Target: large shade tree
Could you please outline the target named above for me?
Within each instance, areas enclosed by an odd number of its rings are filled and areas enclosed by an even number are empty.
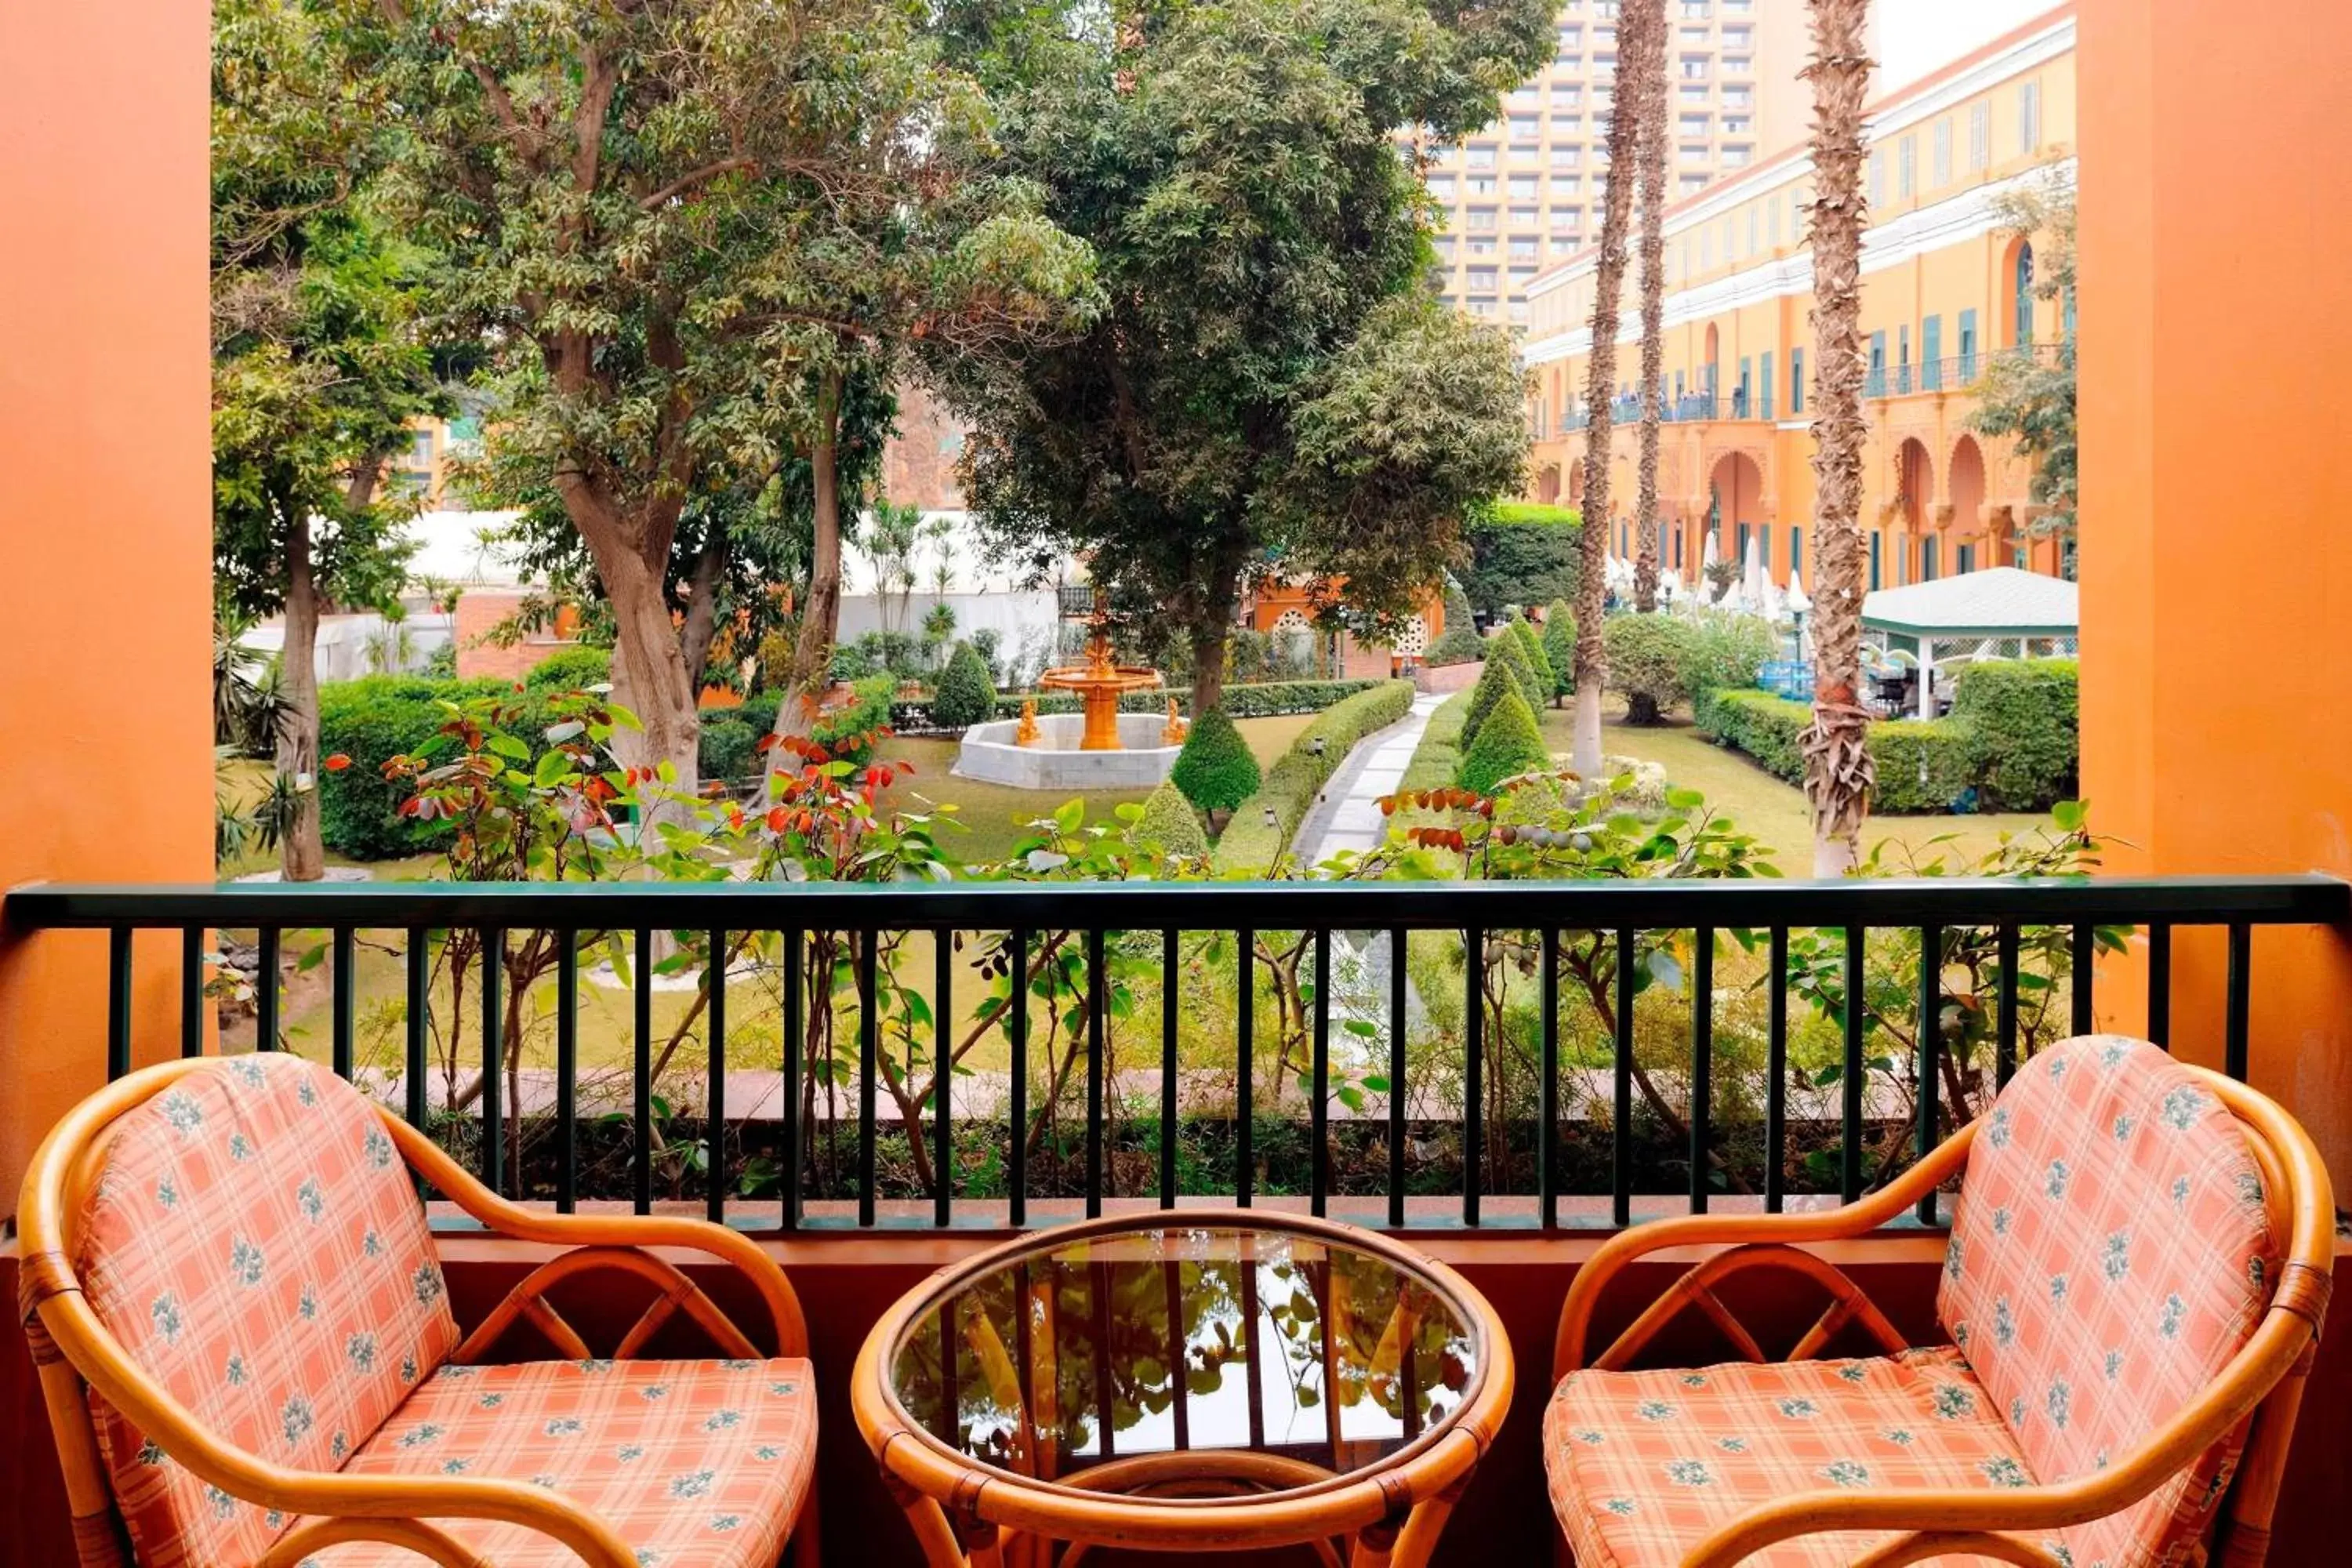
[[[314,647],[323,607],[386,603],[403,585],[407,502],[383,493],[386,459],[406,441],[408,420],[446,406],[420,316],[433,258],[394,235],[376,211],[366,184],[387,151],[379,103],[347,87],[319,18],[286,0],[217,0],[213,52],[211,303],[215,576],[222,598],[240,615],[284,616],[276,763],[283,794],[278,824],[282,872],[288,880],[317,880],[324,871],[317,792],[319,716]]]
[[[988,155],[988,104],[972,79],[940,61],[921,10],[892,0],[683,0],[478,5],[461,0],[331,0],[343,15],[353,68],[398,106],[403,133],[397,185],[405,218],[451,261],[446,306],[499,349],[495,442],[509,470],[533,468],[580,537],[613,618],[616,692],[643,720],[629,759],[696,782],[697,701],[666,586],[688,503],[712,481],[735,486],[796,456],[809,465],[811,574],[791,678],[804,695],[821,678],[838,615],[842,426],[857,381],[887,385],[912,338],[976,341],[1055,325],[1085,286],[1086,253],[1037,216],[1031,191],[977,172]],[[784,702],[803,723],[811,703]]]
[[[1626,236],[1634,186],[1641,110],[1633,92],[1621,91],[1611,117],[1607,143],[1609,159],[1594,281],[1586,393],[1587,409],[1581,575],[1579,587],[1571,767],[1585,778],[1597,778],[1602,766],[1601,701],[1608,669],[1602,624],[1606,595],[1605,561],[1612,516],[1611,477],[1621,294],[1627,251]],[[1622,9],[1619,31],[1621,58],[1644,58],[1662,46],[1663,0],[1629,0]]]
[[[1008,105],[1002,139],[1010,169],[1047,191],[1047,214],[1095,248],[1107,309],[1082,337],[941,363],[950,398],[969,423],[967,492],[1001,552],[1044,574],[1066,552],[1156,614],[1137,629],[1163,648],[1187,643],[1196,712],[1217,703],[1238,595],[1255,573],[1308,578],[1328,605],[1344,576],[1347,609],[1376,626],[1402,621],[1458,552],[1463,513],[1482,498],[1517,489],[1525,448],[1522,378],[1507,337],[1442,309],[1422,282],[1431,255],[1418,172],[1391,138],[1406,125],[1442,140],[1478,128],[1553,49],[1550,0],[1434,5],[1408,0],[1170,0],[1118,13],[1078,3],[956,6],[962,49]]]
[[[1868,432],[1862,412],[1863,349],[1859,326],[1861,237],[1867,217],[1860,174],[1865,152],[1862,120],[1872,63],[1865,51],[1868,0],[1811,0],[1814,54],[1803,71],[1814,90],[1813,194],[1808,210],[1814,289],[1812,321],[1816,348],[1813,468],[1816,481],[1815,552],[1819,573],[1813,616],[1816,679],[1811,721],[1801,736],[1806,791],[1814,827],[1814,874],[1822,878],[1849,874],[1858,863],[1860,830],[1874,778],[1866,740],[1870,718],[1860,699],[1860,623],[1864,583],[1860,512],[1863,448]]]

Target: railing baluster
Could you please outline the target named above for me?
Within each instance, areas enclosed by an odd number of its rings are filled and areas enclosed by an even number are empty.
[[[858,1127],[857,1164],[858,1183],[857,1222],[860,1226],[872,1226],[877,1220],[877,1083],[879,1074],[877,961],[877,933],[870,929],[855,932],[855,979],[858,1008],[859,1079],[857,1099]]]
[[[1405,1223],[1407,1020],[1409,934],[1402,927],[1389,931],[1388,1189],[1388,1225],[1401,1228]]]
[[[1254,1113],[1254,971],[1255,932],[1249,929],[1237,931],[1237,980],[1235,1194],[1236,1206],[1247,1207],[1251,1205],[1254,1184],[1253,1117]],[[1251,1278],[1245,1267],[1244,1279]]]
[[[427,1097],[427,1047],[430,1005],[430,955],[428,932],[425,928],[412,927],[406,933],[404,972],[404,1092],[405,1117],[409,1124],[423,1131],[429,1118]]]
[[[1105,1166],[1104,1117],[1105,1108],[1105,1015],[1108,1005],[1108,988],[1105,973],[1105,932],[1098,928],[1087,931],[1085,942],[1087,984],[1086,1177],[1086,1215],[1090,1218],[1100,1216],[1103,1203]],[[1105,1407],[1105,1426],[1109,1426],[1108,1406]],[[1106,1431],[1105,1450],[1108,1454],[1109,1439]]]
[[[2172,931],[2169,923],[2155,922],[2148,927],[2147,1038],[2153,1043],[2168,1050],[2171,991]]]
[[[1940,976],[1943,940],[1942,928],[1931,925],[1922,928],[1918,977],[1916,1120],[1916,1157],[1923,1162],[1937,1142],[1939,1098],[1937,1077],[1940,1047]],[[1931,1190],[1920,1198],[1916,1212],[1921,1224],[1937,1224],[1937,1194]],[[1964,1113],[1965,1108],[1956,1107],[1956,1113]]]
[[[1769,931],[1768,959],[1768,1056],[1766,1090],[1765,1207],[1768,1213],[1780,1213],[1784,1209],[1787,1115],[1788,930],[1775,926]]]
[[[1844,932],[1843,994],[1844,998],[1843,1068],[1841,1079],[1842,1110],[1841,1191],[1844,1203],[1855,1202],[1863,1191],[1863,1120],[1866,1110],[1864,1078],[1866,982],[1864,973],[1865,928],[1847,926]]]
[[[199,1057],[204,1052],[204,931],[202,927],[189,926],[183,930],[181,980],[181,1050],[184,1058]]]
[[[481,991],[481,1030],[483,1047],[483,1077],[481,1096],[482,1173],[485,1184],[495,1192],[504,1191],[503,1023],[504,930],[488,927],[480,932]]]
[[[332,932],[331,1022],[331,1028],[332,1069],[337,1076],[348,1081],[354,1076],[355,1065],[354,1055],[356,986],[356,962],[355,930],[342,926]]]
[[[1557,1228],[1559,1179],[1559,931],[1548,926],[1540,932],[1540,964],[1539,1005],[1541,1009],[1538,1126],[1536,1148],[1540,1224],[1546,1230]]]
[[[955,931],[943,928],[935,933],[935,969],[932,1010],[933,1063],[933,1160],[935,1177],[934,1223],[942,1229],[952,1225],[954,1156],[952,1114],[953,1043],[951,1026]]]
[[[726,931],[714,929],[708,932],[709,956],[706,968],[708,1033],[705,1143],[706,1213],[711,1223],[723,1223],[728,1193],[725,1146],[727,1039],[726,986],[728,963]]]
[[[1612,1055],[1612,1223],[1621,1228],[1631,1224],[1633,1166],[1633,1059],[1636,932],[1622,928],[1615,933],[1615,986]]]
[[[1465,973],[1465,1063],[1461,1168],[1463,1172],[1462,1222],[1467,1227],[1480,1225],[1481,1173],[1484,1128],[1482,1112],[1484,1035],[1483,986],[1485,931],[1474,926],[1464,931]]]
[[[780,1137],[781,1194],[780,1228],[789,1232],[800,1227],[803,1163],[802,1143],[806,1135],[802,1118],[804,1042],[803,969],[806,937],[804,931],[792,930],[780,932],[783,956],[782,1056],[782,1100]]]
[[[1161,1208],[1174,1208],[1176,1200],[1180,1103],[1179,1099],[1179,993],[1178,931],[1170,930],[1162,931],[1161,984],[1161,1059],[1159,1191]],[[1181,1387],[1178,1399],[1180,1429],[1182,1421]]]
[[[1324,928],[1314,932],[1313,982],[1315,989],[1311,1052],[1310,1157],[1310,1213],[1318,1217],[1326,1215],[1329,1173],[1328,1105],[1329,1091],[1329,931]]]
[[[559,1154],[557,1173],[557,1206],[559,1213],[573,1213],[577,1204],[579,1166],[578,1048],[578,931],[562,930],[550,933],[557,945],[556,984],[556,1111]]]
[[[1693,980],[1693,1024],[1689,1128],[1689,1202],[1692,1214],[1707,1212],[1711,1167],[1711,1087],[1712,1067],[1714,929],[1705,926],[1695,930]]]
[[[1011,1011],[1009,1109],[1009,1223],[1016,1228],[1026,1225],[1027,1144],[1026,1131],[1028,1072],[1029,931],[1016,928],[1012,934],[1008,1005]]]
[[[2225,1073],[2241,1083],[2248,1079],[2250,1068],[2250,1047],[2251,924],[2242,920],[2229,923],[2225,1008]]]
[[[2095,927],[2086,921],[2078,921],[2071,929],[2071,1034],[2077,1036],[2091,1033],[2095,1027],[2093,998],[2093,974],[2095,948]]]
[[[273,1050],[280,1048],[282,1031],[282,988],[278,978],[282,961],[282,937],[280,928],[273,925],[257,929],[256,1005],[257,1008],[256,1049]]]
[[[649,1213],[652,1203],[652,1000],[653,934],[648,928],[635,931],[633,972],[632,1163],[634,1207],[637,1214]]]
[[[1181,1264],[1168,1258],[1161,1265],[1168,1340],[1163,1365],[1171,1370],[1171,1393],[1174,1450],[1180,1454],[1190,1449],[1189,1410],[1189,1379],[1185,1374],[1188,1359],[1184,1322]]]
[[[1997,954],[1996,1090],[2006,1086],[2016,1069],[2020,1029],[2018,1005],[2019,997],[2020,935],[2016,923],[2005,922],[1997,931]]]
[[[125,924],[109,929],[108,987],[107,1074],[110,1082],[125,1076],[131,1068],[131,1021],[132,966],[132,930]]]

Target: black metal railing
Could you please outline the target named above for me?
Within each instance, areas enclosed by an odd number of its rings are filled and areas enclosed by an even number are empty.
[[[2225,932],[2224,1065],[2245,1076],[2255,925],[2343,926],[2352,916],[2352,886],[2323,876],[2166,879],[966,884],[923,888],[816,884],[589,885],[34,886],[9,893],[0,915],[11,931],[104,931],[109,1076],[132,1066],[135,931],[177,932],[181,1049],[204,1051],[224,965],[207,933],[251,933],[253,1045],[298,1046],[279,977],[299,947],[296,978],[323,966],[325,1058],[474,1157],[488,1183],[564,1208],[608,1195],[653,1207],[657,1154],[701,1149],[700,1195],[711,1216],[759,1230],[813,1223],[1031,1225],[1042,1184],[1094,1215],[1107,1201],[1219,1196],[1242,1205],[1287,1188],[1320,1215],[1337,1195],[1385,1201],[1385,1223],[1629,1223],[1636,1198],[1677,1192],[1693,1212],[1736,1189],[1776,1211],[1801,1186],[1852,1199],[1958,1124],[2039,1045],[2093,1026],[2095,952],[2143,942],[2148,1037],[2170,1041],[2175,931],[2201,926]],[[605,986],[627,992],[625,1110],[584,1115],[582,958],[614,954]],[[775,1064],[772,1157],[728,1149],[730,1060],[748,1047]],[[1184,1143],[1185,1028],[1211,1025],[1234,1076],[1210,1145]],[[515,977],[552,1012],[552,1089],[533,1110],[510,1045]],[[688,1029],[656,1024],[657,994],[699,955],[730,978],[694,989],[703,1058],[660,1079]],[[478,1099],[432,1105],[434,1067],[454,1085],[462,1022],[446,962],[470,952]],[[772,1033],[730,1026],[730,986],[758,958],[780,999]],[[1760,1036],[1762,1071],[1717,1110],[1719,1025]],[[706,1140],[660,1134],[661,1089],[700,1078]],[[589,1134],[623,1136],[626,1194],[584,1186],[581,1146]],[[982,1203],[957,1141],[961,1116],[1001,1165],[1001,1192]],[[887,1141],[929,1172],[885,1211],[877,1152]],[[999,1093],[977,1095],[964,1050],[984,1033],[1006,1052]],[[542,1180],[520,1168],[524,1118],[556,1151]],[[371,1036],[397,1047],[397,1073],[361,1067],[362,992]],[[1735,1189],[1733,1137],[1761,1142],[1759,1183]],[[1564,1074],[1589,1097],[1590,1115],[1564,1116]],[[1334,1171],[1340,1142],[1361,1156],[1352,1185]],[[904,947],[905,932],[929,937],[930,973]],[[1113,1069],[1112,1036],[1151,1064]],[[1658,1110],[1659,1080],[1680,1074],[1681,1102]],[[772,1188],[746,1197],[761,1157],[773,1163]],[[1457,1157],[1431,1162],[1417,1146],[1452,1139]],[[1458,1051],[1428,1048],[1440,1013]],[[1913,954],[1908,974],[1872,969],[1890,955]],[[1071,1143],[1039,1137],[1067,1110]],[[1336,980],[1334,945],[1345,942],[1353,978]]]

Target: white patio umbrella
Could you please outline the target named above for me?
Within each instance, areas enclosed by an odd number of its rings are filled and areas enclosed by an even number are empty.
[[[1764,588],[1767,578],[1761,557],[1761,532],[1750,534],[1742,565],[1741,580],[1744,598],[1750,608],[1760,608],[1764,603]]]
[[[1796,616],[1802,617],[1809,614],[1812,603],[1803,588],[1800,568],[1792,564],[1790,572],[1786,600],[1789,610]]]
[[[1763,615],[1775,624],[1786,622],[1789,618],[1787,605],[1781,590],[1767,574],[1764,580],[1760,608]]]

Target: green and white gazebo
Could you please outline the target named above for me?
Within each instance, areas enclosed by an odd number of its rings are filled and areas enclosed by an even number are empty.
[[[1866,594],[1862,609],[1863,630],[1878,633],[1887,647],[1915,653],[1919,665],[1918,714],[1932,717],[1934,677],[1938,659],[1959,663],[1978,658],[2044,656],[2073,652],[2079,629],[2079,585],[2073,581],[2004,566]]]

